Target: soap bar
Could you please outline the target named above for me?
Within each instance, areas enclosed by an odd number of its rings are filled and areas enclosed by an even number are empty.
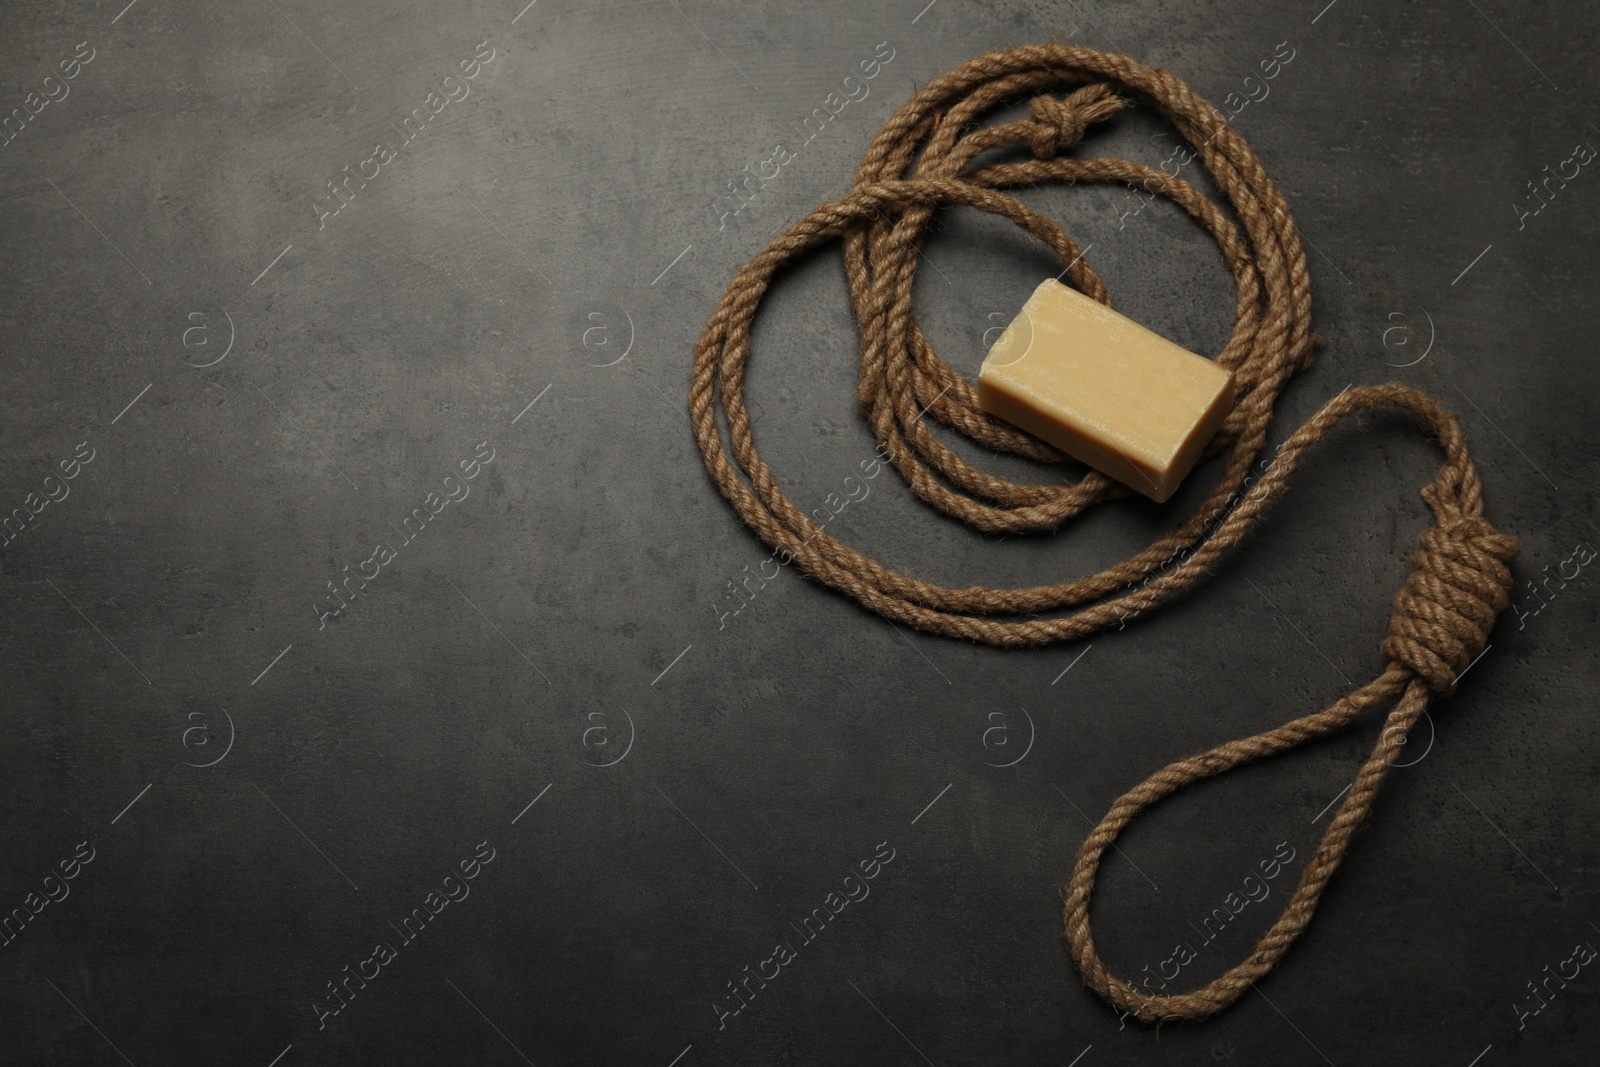
[[[1047,280],[1039,286],[987,354],[978,378],[978,403],[984,411],[1033,434],[1071,456],[1161,503],[1169,499],[1231,410],[1236,395],[1232,372],[1191,352],[1056,280]]]

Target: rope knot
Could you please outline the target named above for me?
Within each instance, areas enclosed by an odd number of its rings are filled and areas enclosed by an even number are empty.
[[[1127,105],[1126,101],[1116,95],[1110,86],[1104,83],[1095,83],[1079,89],[1061,101],[1045,94],[1031,99],[1030,108],[1035,120],[1034,129],[1027,139],[1035,157],[1042,160],[1054,159],[1059,150],[1069,148],[1080,142],[1090,123],[1108,118]]]
[[[1488,635],[1500,613],[1508,606],[1512,577],[1506,564],[1520,551],[1517,539],[1497,532],[1481,515],[1464,515],[1422,532],[1407,583],[1396,598],[1388,636],[1381,645],[1385,659],[1403,664],[1428,683],[1435,692],[1444,696],[1454,691],[1457,678],[1486,647]]]

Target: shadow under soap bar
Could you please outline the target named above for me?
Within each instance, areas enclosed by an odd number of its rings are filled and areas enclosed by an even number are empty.
[[[1235,394],[1232,372],[1189,351],[1058,281],[1042,282],[985,357],[978,379],[978,404],[986,412],[1037,436],[1069,455],[1161,503],[1168,500],[1232,408]]]

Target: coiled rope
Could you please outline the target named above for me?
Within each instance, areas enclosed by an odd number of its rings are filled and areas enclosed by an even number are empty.
[[[1142,1021],[1196,1020],[1222,1010],[1271,969],[1302,933],[1405,737],[1434,694],[1449,694],[1507,604],[1517,540],[1495,531],[1482,517],[1481,485],[1454,416],[1419,391],[1398,384],[1351,388],[1328,402],[1288,439],[1257,482],[1245,485],[1282,388],[1313,356],[1308,266],[1289,208],[1252,151],[1216,110],[1171,73],[1121,55],[1054,43],[990,52],[930,82],[896,111],[870,144],[849,194],[820,206],[775,238],[735,275],[697,342],[689,407],[701,454],[713,482],[757,535],[810,575],[893,621],[1006,649],[1073,640],[1134,617],[1184,592],[1236,545],[1285,487],[1301,455],[1347,414],[1378,406],[1411,412],[1443,449],[1446,461],[1424,494],[1437,523],[1423,533],[1382,650],[1386,666],[1375,679],[1320,712],[1169,765],[1119,799],[1082,846],[1064,897],[1065,936],[1086,985]],[[842,240],[850,294],[862,336],[858,400],[889,461],[924,502],[989,534],[1054,530],[1089,507],[1129,492],[1095,471],[1070,484],[1013,484],[970,466],[928,430],[926,416],[988,448],[1055,464],[1065,459],[1057,450],[981,412],[974,387],[936,355],[911,313],[913,280],[926,227],[938,207],[957,203],[1008,218],[1051,247],[1078,290],[1110,306],[1106,287],[1062,227],[1001,190],[1049,181],[1130,183],[1170,199],[1211,233],[1236,281],[1238,299],[1233,337],[1215,359],[1235,373],[1238,401],[1206,455],[1226,454],[1223,476],[1192,516],[1131,559],[1075,581],[1024,588],[945,587],[890,570],[826,533],[784,494],[756,448],[743,394],[752,320],[775,273],[821,243]],[[1198,991],[1171,995],[1136,989],[1107,972],[1097,953],[1087,912],[1102,854],[1139,812],[1184,786],[1342,728],[1368,712],[1393,703],[1378,743],[1358,773],[1284,911],[1247,959]],[[1131,98],[1157,110],[1188,143],[1244,229],[1181,177],[1125,159],[1063,157],[1089,127],[1128,106]],[[1066,97],[1032,96],[1030,119],[976,127],[978,117],[1021,95],[1073,86]],[[1027,147],[1031,160],[973,166],[980,153],[1014,144]]]

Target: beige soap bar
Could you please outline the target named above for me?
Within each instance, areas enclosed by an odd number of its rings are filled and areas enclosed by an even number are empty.
[[[1048,442],[1074,458],[1160,502],[1168,500],[1232,408],[1234,397],[1233,374],[1214,362],[1194,354],[1054,279],[1041,283],[986,356],[978,378],[979,405],[985,411]]]

